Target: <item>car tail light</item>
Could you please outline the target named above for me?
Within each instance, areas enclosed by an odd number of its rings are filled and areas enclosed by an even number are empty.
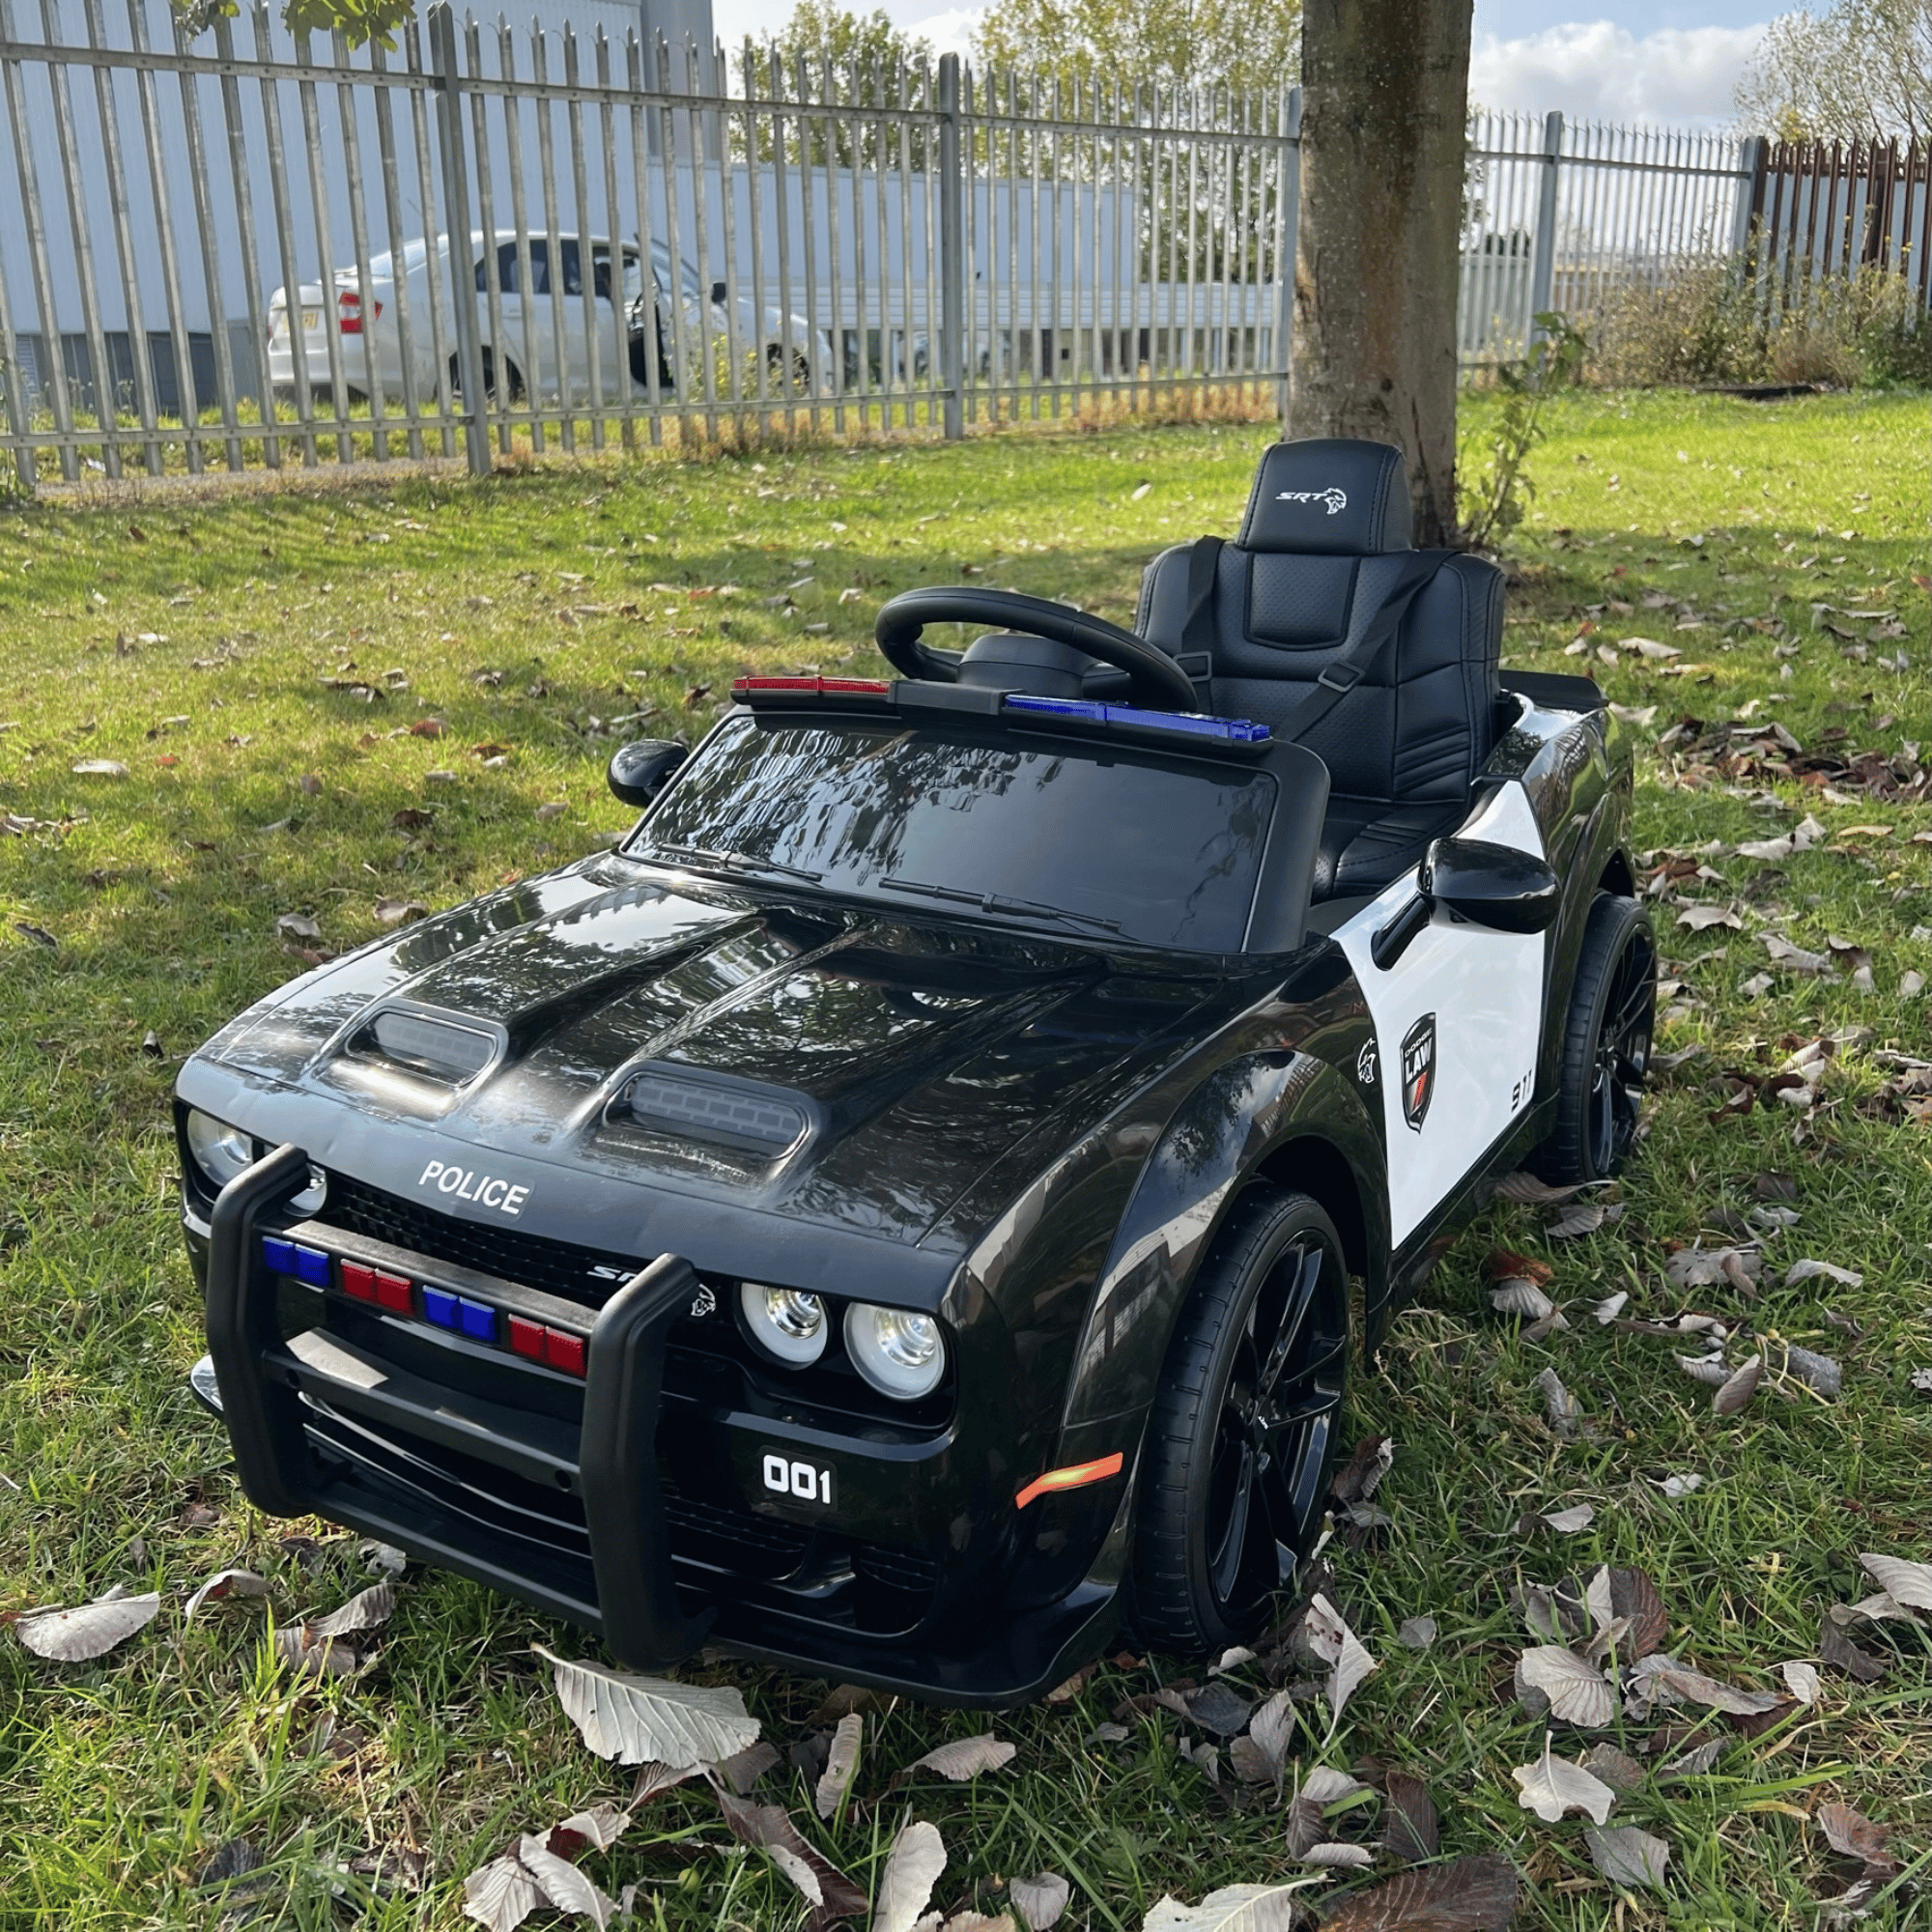
[[[356,291],[343,291],[338,294],[338,312],[340,332],[345,335],[359,335],[363,329],[362,296]],[[383,311],[381,300],[374,300],[371,309],[371,320],[379,319]]]

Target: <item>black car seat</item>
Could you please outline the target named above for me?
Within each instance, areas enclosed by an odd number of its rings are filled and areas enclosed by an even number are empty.
[[[1283,725],[1312,694],[1323,670],[1346,660],[1412,557],[1408,490],[1401,449],[1362,440],[1314,439],[1276,443],[1262,458],[1239,537],[1221,546],[1189,636],[1191,544],[1165,551],[1145,572],[1136,629],[1182,660],[1214,715]],[[1307,731],[1305,742],[1329,767],[1331,789],[1312,893],[1319,899],[1377,893],[1419,862],[1431,838],[1451,832],[1467,811],[1471,782],[1491,752],[1496,728],[1504,575],[1491,562],[1460,554],[1443,564],[1409,602],[1390,651]]]

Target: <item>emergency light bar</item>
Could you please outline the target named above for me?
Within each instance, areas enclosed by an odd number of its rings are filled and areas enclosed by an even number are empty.
[[[1005,710],[1043,715],[1065,720],[1181,733],[1241,745],[1266,743],[1271,737],[1270,727],[1263,724],[1152,710],[1106,702],[1009,694],[1004,699]]]
[[[1271,744],[1271,729],[1265,724],[1148,709],[1117,703],[999,692],[986,688],[811,675],[740,677],[731,685],[733,698],[755,709],[789,708],[803,701],[826,700],[847,707],[994,718],[1024,727],[1092,734],[1178,750],[1176,739],[1191,740],[1191,750],[1257,756]]]

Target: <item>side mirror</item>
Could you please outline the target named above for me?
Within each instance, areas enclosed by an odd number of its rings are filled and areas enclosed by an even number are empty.
[[[1417,875],[1420,892],[1475,923],[1499,931],[1526,934],[1543,930],[1552,922],[1558,909],[1559,886],[1555,873],[1544,860],[1517,849],[1488,842],[1448,838],[1433,840]]]
[[[727,283],[722,279],[712,282],[710,293],[710,299],[713,304],[722,305],[725,303],[728,298]]]
[[[620,802],[640,810],[652,804],[689,756],[685,747],[670,741],[645,740],[630,743],[618,749],[611,758],[607,775],[610,789]]]
[[[1417,872],[1417,892],[1371,939],[1371,957],[1378,970],[1390,970],[1430,922],[1435,906],[1441,904],[1469,921],[1493,930],[1524,934],[1547,929],[1558,910],[1559,885],[1554,871],[1545,861],[1517,849],[1484,841],[1451,838],[1433,840]]]

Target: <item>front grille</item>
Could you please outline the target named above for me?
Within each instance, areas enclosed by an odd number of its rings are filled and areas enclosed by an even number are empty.
[[[937,1587],[938,1567],[930,1558],[918,1551],[895,1547],[871,1544],[856,1544],[854,1548],[854,1566],[860,1574],[893,1589],[908,1593],[928,1595]]]
[[[841,1629],[886,1635],[916,1627],[932,1604],[939,1567],[923,1553],[811,1530],[719,1502],[685,1495],[666,1472],[664,1492],[671,1558],[702,1569],[706,1587],[720,1588],[719,1573],[738,1579],[738,1588],[770,1589],[772,1605]],[[583,1510],[576,1497],[519,1477],[453,1448],[359,1422],[312,1403],[306,1418],[309,1435],[327,1462],[360,1470],[380,1487],[415,1497],[444,1518],[469,1525],[462,1540],[491,1556],[587,1602],[593,1591]],[[858,1580],[827,1592],[819,1579],[847,1563]]]
[[[645,1261],[523,1234],[513,1229],[473,1225],[332,1172],[319,1221],[435,1260],[447,1262],[596,1308]],[[598,1266],[623,1270],[616,1278],[597,1276],[590,1271]]]

